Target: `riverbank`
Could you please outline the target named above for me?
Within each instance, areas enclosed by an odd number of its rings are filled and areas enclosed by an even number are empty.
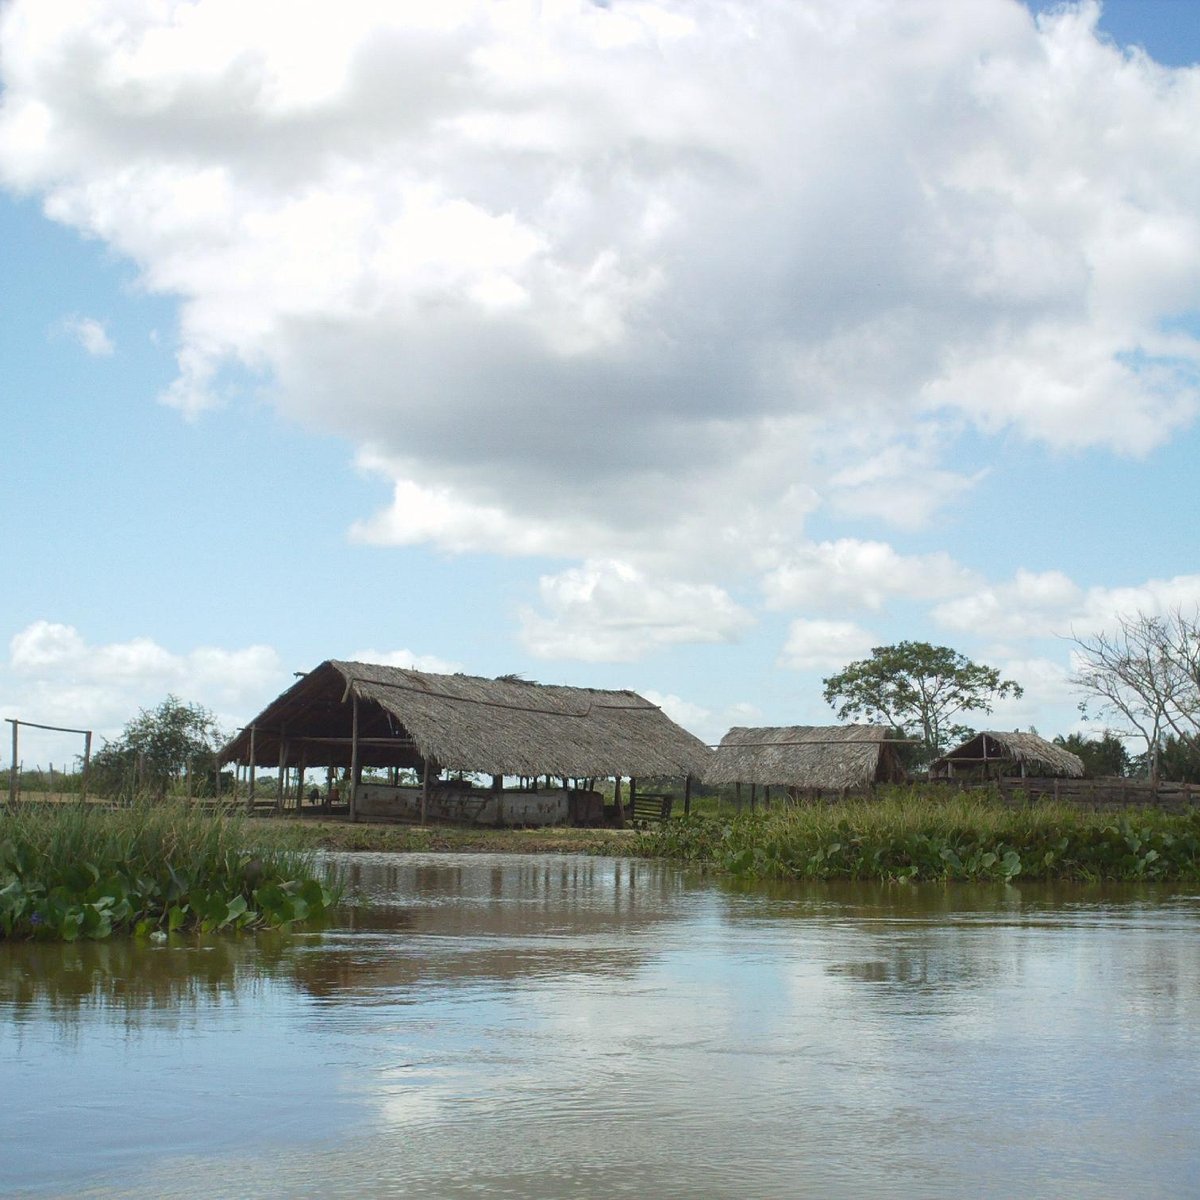
[[[639,854],[639,834],[632,830],[560,826],[526,829],[407,825],[306,819],[288,824],[289,843],[311,850],[375,852],[537,853],[609,854],[618,855]],[[275,818],[259,818],[246,822],[250,830],[258,829],[267,837],[281,823]]]
[[[874,798],[829,804],[695,815],[639,830],[562,828],[489,829],[304,821],[292,826],[292,836],[311,849],[347,851],[611,854],[664,859],[740,877],[777,880],[998,881],[1025,879],[1077,881],[1200,881],[1200,812],[1169,813],[1152,810],[1094,812],[1059,802],[1014,807],[984,793],[923,794],[919,788],[899,788]]]
[[[701,866],[730,874],[754,879],[920,881],[1010,881],[1020,879],[1083,881],[1200,881],[1200,810],[1181,813],[1140,810],[1099,813],[1051,801],[1015,807],[978,793],[931,797],[913,789],[898,789],[877,799],[851,800],[828,806],[797,806],[724,817],[694,816],[642,832],[632,852]]]
[[[120,932],[153,937],[183,930],[210,931],[284,925],[321,915],[334,898],[318,878],[312,855],[288,829],[250,830],[248,821],[236,814],[217,819],[185,803],[146,803],[122,810],[90,805],[20,805],[7,807],[0,830],[0,938],[61,940],[103,939]]]

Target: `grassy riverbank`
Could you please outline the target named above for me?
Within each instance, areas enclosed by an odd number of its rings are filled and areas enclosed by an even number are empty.
[[[255,828],[238,816],[215,818],[181,804],[144,805],[118,810],[79,805],[61,806],[17,805],[0,815],[0,937],[57,939],[102,938],[121,931],[147,935],[192,929],[205,931],[289,924],[322,913],[332,898],[316,877],[311,858],[292,828],[282,823],[269,830]]]
[[[306,820],[289,824],[296,844],[315,850],[393,852],[530,853],[634,854],[638,836],[633,831],[559,826],[531,829],[436,826],[421,827],[404,824],[351,823],[343,821]],[[250,827],[268,830],[279,822],[269,818],[252,821]]]
[[[1096,813],[1049,803],[1023,808],[1008,807],[976,794],[931,798],[916,789],[898,790],[882,798],[824,806],[789,807],[730,816],[692,816],[639,834],[630,852],[704,866],[741,877],[769,879],[967,880],[1059,879],[1070,880],[1200,880],[1200,813],[1172,814],[1157,812]]]

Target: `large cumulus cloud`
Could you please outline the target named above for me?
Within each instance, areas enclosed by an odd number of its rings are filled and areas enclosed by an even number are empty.
[[[1146,453],[1195,416],[1197,342],[1171,320],[1194,304],[1200,282],[1200,75],[1124,54],[1097,34],[1094,3],[1037,18],[1014,0],[894,0],[427,2],[347,0],[336,9],[263,0],[10,0],[0,14],[0,179],[44,197],[46,212],[136,261],[146,288],[179,298],[178,374],[163,399],[192,415],[218,402],[229,366],[262,372],[282,413],[349,438],[395,488],[395,505],[355,527],[366,540],[566,557],[581,565],[542,585],[545,612],[523,617],[530,645],[616,657],[657,645],[737,636],[746,622],[724,588],[735,573],[760,572],[773,603],[784,604],[827,553],[803,538],[815,510],[914,527],[973,482],[953,457],[958,432],[1010,433],[1056,447]],[[586,606],[624,609],[644,572],[653,635],[594,637]],[[936,561],[931,599],[968,589],[953,564]],[[839,557],[839,570],[876,576],[884,551]]]

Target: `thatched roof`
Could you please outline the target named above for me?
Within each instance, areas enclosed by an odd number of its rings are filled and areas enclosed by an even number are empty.
[[[1029,773],[1036,774],[1080,778],[1085,773],[1081,758],[1033,733],[994,731],[983,731],[946,754],[931,765],[931,773],[941,773],[950,765],[961,767],[983,767],[991,763],[1024,766]]]
[[[884,745],[891,732],[886,726],[848,725],[844,726],[734,727],[724,736],[703,779],[710,784],[746,783],[832,790],[869,785],[878,778],[893,778],[902,775],[892,747]]]
[[[414,767],[429,758],[445,769],[508,775],[555,775],[576,777],[701,775],[711,754],[705,745],[636,693],[537,684],[512,677],[491,679],[460,674],[445,675],[381,665],[329,660],[308,674],[261,712],[222,750],[222,761],[249,762],[251,725],[255,728],[254,761],[259,766],[278,766],[282,739],[286,765],[297,765],[303,754],[306,766],[349,766],[353,696],[359,701],[359,762],[366,766]]]

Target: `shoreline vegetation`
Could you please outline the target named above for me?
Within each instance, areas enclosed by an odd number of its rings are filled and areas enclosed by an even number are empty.
[[[883,882],[1141,881],[1200,882],[1200,810],[1177,813],[1142,809],[1100,813],[1049,800],[1016,807],[981,792],[931,796],[917,787],[887,789],[876,797],[741,812],[711,809],[640,829],[581,828],[491,829],[249,817],[239,813],[212,814],[185,803],[141,803],[122,809],[80,804],[14,806],[0,816],[0,938],[74,941],[126,934],[160,939],[171,934],[278,927],[321,917],[340,897],[323,882],[319,852],[502,853],[617,855],[661,859],[736,878],[778,881],[857,880]]]
[[[835,803],[780,806],[763,811],[708,811],[635,830],[557,828],[539,829],[481,829],[311,821],[297,822],[298,834],[312,849],[340,851],[546,853],[617,854],[668,860],[738,877],[769,880],[866,880],[887,882],[1056,880],[1067,881],[1200,881],[1200,811],[1177,813],[1143,808],[1100,812],[1045,800],[1017,807],[980,792],[930,796],[918,787],[889,788],[876,798],[849,798]]]
[[[314,856],[282,823],[273,831],[254,830],[240,815],[211,816],[187,804],[142,802],[122,809],[83,804],[45,806],[20,804],[6,809],[0,822],[0,938],[72,941],[129,933],[158,940],[174,933],[278,927],[321,916],[337,897],[321,880]]]

